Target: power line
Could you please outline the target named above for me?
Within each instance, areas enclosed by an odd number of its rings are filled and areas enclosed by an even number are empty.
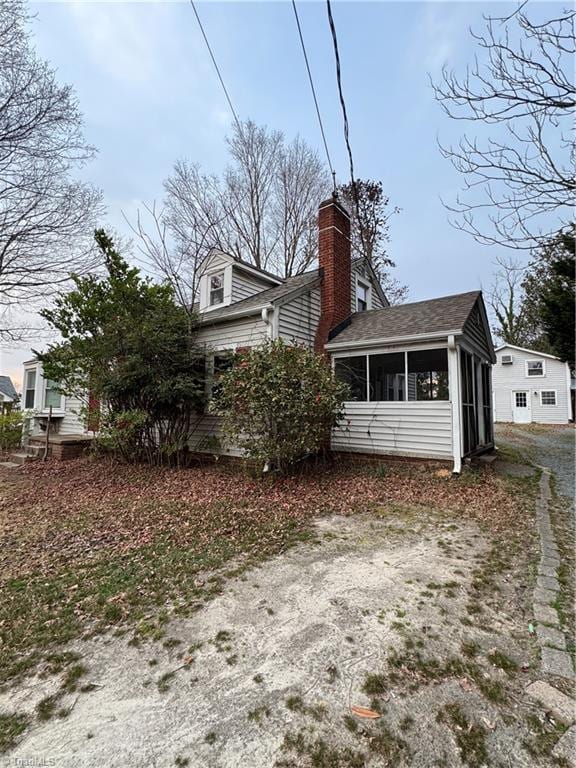
[[[351,180],[352,191],[356,209],[357,218],[360,219],[359,212],[359,205],[358,196],[354,172],[353,156],[349,136],[349,126],[346,105],[343,93],[341,78],[341,68],[337,36],[336,30],[332,13],[331,4],[330,0],[326,0],[328,17],[332,38],[336,64],[336,72],[339,97],[343,115],[345,140],[348,154]]]
[[[230,96],[225,84],[208,39],[198,13],[195,5],[194,0],[190,0],[190,3],[194,12],[197,22],[209,52],[211,59],[225,95],[229,106],[231,110],[238,128],[241,130],[241,125],[237,114],[232,103]]]
[[[300,23],[299,17],[295,0],[292,0],[292,5],[295,17],[301,45],[309,80],[317,115],[321,133],[328,164],[335,184],[335,172],[332,164],[327,142],[318,101],[307,54]]]

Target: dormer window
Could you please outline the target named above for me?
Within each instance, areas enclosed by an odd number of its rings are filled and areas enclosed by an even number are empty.
[[[209,306],[213,306],[224,303],[224,272],[220,272],[209,277]]]
[[[357,286],[357,311],[362,312],[367,311],[369,307],[368,305],[369,301],[369,286],[361,281],[358,281]]]

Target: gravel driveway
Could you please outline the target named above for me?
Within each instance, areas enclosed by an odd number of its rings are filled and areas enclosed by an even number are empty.
[[[555,475],[559,493],[574,501],[575,481],[575,430],[573,425],[560,425],[556,426],[532,425],[528,427],[523,427],[516,425],[504,425],[498,424],[496,428],[496,443],[508,445],[524,453],[530,461],[539,465],[549,467]]]

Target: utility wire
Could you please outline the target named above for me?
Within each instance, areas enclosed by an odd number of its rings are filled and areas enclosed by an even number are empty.
[[[332,13],[331,4],[330,0],[326,0],[328,17],[332,38],[336,64],[336,72],[339,97],[343,115],[345,140],[349,159],[349,165],[350,171],[352,192],[354,200],[358,223],[360,220],[360,216],[358,195],[356,182],[354,172],[353,156],[349,136],[349,125],[345,100],[344,98],[341,79],[341,68],[337,36],[336,30]]]
[[[335,172],[332,164],[327,142],[318,101],[307,54],[296,4],[295,0],[292,0],[292,4],[301,45],[309,80],[317,115],[326,155],[329,167],[332,175],[335,189]]]
[[[225,95],[229,106],[239,129],[241,132],[241,124],[238,117],[220,71],[200,18],[196,8],[194,0],[190,0],[190,3],[194,12],[197,22],[209,52],[211,59]]]

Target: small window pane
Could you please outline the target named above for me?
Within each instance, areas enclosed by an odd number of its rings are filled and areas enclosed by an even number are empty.
[[[224,277],[223,273],[210,276],[210,295],[209,300],[211,306],[222,303],[224,299]]]
[[[556,404],[556,391],[541,391],[541,401],[542,405],[555,406]]]
[[[335,374],[338,379],[349,386],[350,392],[348,399],[350,401],[366,401],[367,377],[367,372],[366,355],[343,358],[337,358],[335,362]]]
[[[405,397],[405,353],[394,353],[392,354],[371,355],[369,360],[370,380],[370,388],[369,397],[371,401],[403,401]]]
[[[544,372],[543,369],[543,361],[527,361],[527,370],[528,376],[542,376]]]
[[[35,402],[36,371],[32,370],[26,372],[25,398],[25,402],[24,406],[26,409],[30,409],[34,408]]]
[[[449,400],[448,383],[448,362],[446,349],[416,351],[408,353],[408,400]]]
[[[46,385],[44,408],[48,408],[51,406],[54,408],[61,408],[61,393],[57,390],[57,385],[54,381],[47,380]]]
[[[516,392],[515,395],[516,408],[527,408],[527,392]]]

